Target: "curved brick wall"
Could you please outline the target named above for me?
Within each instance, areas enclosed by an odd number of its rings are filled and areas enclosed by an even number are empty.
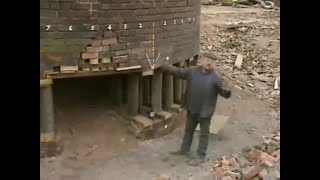
[[[168,60],[170,64],[188,59],[198,54],[199,50],[200,18],[200,1],[196,0],[40,0],[40,77],[45,72],[59,71],[59,68],[68,68],[68,66],[78,66],[78,71],[110,71],[117,67],[124,67],[134,65],[142,65],[143,68],[150,68],[147,57],[151,60],[154,58],[157,63]]]

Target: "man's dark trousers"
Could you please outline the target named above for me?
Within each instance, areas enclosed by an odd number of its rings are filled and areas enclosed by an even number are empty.
[[[207,118],[200,118],[200,114],[191,114],[189,110],[187,113],[187,117],[185,129],[182,146],[181,149],[183,152],[189,152],[192,143],[194,132],[199,122],[200,124],[200,136],[198,148],[197,153],[200,158],[204,158],[206,155],[207,148],[209,139],[209,131],[211,119],[211,117]]]

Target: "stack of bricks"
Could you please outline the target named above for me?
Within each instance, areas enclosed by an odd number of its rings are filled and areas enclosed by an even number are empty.
[[[128,58],[128,50],[125,49],[125,46],[122,46],[117,43],[117,38],[115,38],[109,37],[109,39],[95,40],[91,43],[91,45],[86,47],[83,51],[81,55],[81,59],[79,63],[79,66],[80,70],[87,71],[100,71],[115,70],[116,67],[121,67],[126,66],[129,59]]]
[[[55,66],[77,66],[80,70],[89,71],[97,71],[112,70],[118,67],[122,67],[140,65],[144,68],[149,68],[148,58],[159,63],[166,61],[171,64],[191,58],[199,53],[200,35],[200,1],[196,0],[142,0],[138,1],[124,0],[40,0],[40,55],[42,72],[51,72]]]

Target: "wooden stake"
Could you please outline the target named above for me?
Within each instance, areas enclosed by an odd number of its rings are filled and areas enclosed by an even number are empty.
[[[139,106],[139,78],[137,74],[129,74],[128,77],[128,86],[127,90],[128,98],[128,110],[129,114],[133,115],[137,115],[138,114]]]
[[[50,142],[54,141],[54,116],[53,103],[52,90],[51,86],[45,86],[40,89],[40,123],[41,137],[40,141],[43,142]]]
[[[171,108],[173,104],[173,75],[172,77],[169,73],[165,72],[163,75],[163,94],[164,108],[167,110],[171,109]]]
[[[152,105],[152,109],[154,113],[160,113],[162,110],[162,73],[158,72],[152,76],[151,89],[151,95]]]

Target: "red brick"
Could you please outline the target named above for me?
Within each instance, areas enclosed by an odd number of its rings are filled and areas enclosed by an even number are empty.
[[[107,63],[111,63],[111,58],[102,58],[101,62],[105,64]]]
[[[82,59],[94,59],[99,57],[99,53],[90,53],[86,52],[88,53],[82,53]]]
[[[93,53],[101,52],[103,50],[102,46],[97,46],[99,47],[88,47],[86,48],[86,52]]]
[[[244,179],[248,179],[252,178],[258,174],[263,168],[260,166],[254,166],[250,167],[243,172],[243,177]]]
[[[280,149],[279,149],[271,154],[273,155],[271,156],[275,157],[277,163],[280,159]]]
[[[264,152],[260,152],[260,157],[259,157],[261,162],[264,161],[268,161],[272,163],[276,162],[276,158]]]
[[[110,51],[110,47],[108,46],[102,46],[102,51]]]
[[[100,59],[101,58],[111,57],[112,56],[111,52],[100,52],[99,55]]]
[[[230,176],[234,179],[241,179],[241,174],[236,172],[228,171],[227,170],[224,174],[224,175],[229,176]]]
[[[273,167],[273,163],[272,163],[269,161],[266,160],[262,162],[261,165],[268,168]]]
[[[280,172],[278,170],[274,170],[273,173],[273,174],[276,179],[276,180],[280,180]]]
[[[99,59],[97,58],[93,59],[90,59],[90,62],[89,63],[94,65],[99,64]]]
[[[112,62],[119,63],[127,62],[128,60],[128,56],[126,55],[122,56],[120,56],[112,57]]]
[[[101,40],[93,40],[91,44],[91,46],[95,47],[100,46],[101,46]]]
[[[268,174],[267,170],[265,169],[264,169],[258,173],[259,177],[261,178],[265,178]]]

